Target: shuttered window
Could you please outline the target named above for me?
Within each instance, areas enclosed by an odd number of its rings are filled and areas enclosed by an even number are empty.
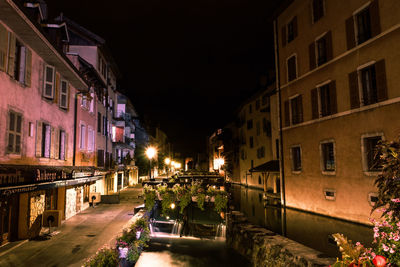
[[[97,121],[97,132],[100,133],[101,133],[101,126],[102,122],[101,118],[101,114],[102,113],[98,112]]]
[[[52,99],[54,98],[55,77],[55,70],[53,66],[47,65],[45,66],[44,79],[44,87],[43,96],[47,98]]]
[[[94,151],[94,145],[95,141],[94,130],[89,125],[88,130],[88,151]]]
[[[81,124],[80,127],[80,149],[85,149],[85,145],[86,133],[86,126],[83,124]]]
[[[8,139],[7,148],[7,152],[10,153],[20,154],[21,152],[21,145],[22,123],[22,115],[13,111],[9,111],[8,118],[8,127],[7,131]]]
[[[65,131],[61,130],[60,129],[59,142],[59,159],[64,160],[65,160],[66,149],[66,135]]]
[[[59,99],[60,97],[59,105],[61,108],[66,109],[68,108],[68,82],[65,80],[61,80],[60,87],[60,94]]]
[[[41,156],[43,157],[50,158],[51,142],[51,127],[49,124],[43,123],[42,126],[42,142],[41,146],[42,148],[42,152]]]
[[[298,32],[297,25],[297,16],[295,16],[287,25],[287,43],[289,43],[294,40],[297,36]]]
[[[368,7],[355,15],[357,31],[357,43],[360,44],[371,38],[371,28],[370,13]]]
[[[368,105],[376,103],[380,101],[383,101],[387,99],[386,75],[385,70],[385,60],[380,60],[374,64],[360,70],[358,72],[361,88],[361,101],[363,105]]]
[[[379,155],[376,153],[376,149],[378,144],[382,139],[382,136],[373,136],[371,137],[367,137],[363,139],[364,151],[364,160],[366,161],[367,165],[367,171],[378,171],[383,167],[378,164]]]
[[[287,64],[287,74],[288,81],[291,81],[297,78],[297,59],[295,55],[294,55],[289,58],[288,57]]]
[[[313,20],[314,24],[316,22],[324,16],[324,0],[313,0],[312,3],[312,10]]]
[[[311,90],[311,97],[312,115],[312,119],[314,119],[330,115],[337,113],[337,106],[336,85],[336,81],[332,81],[328,83]]]
[[[5,27],[1,24],[0,25],[0,70],[2,71],[6,71],[7,54],[8,44],[8,33]]]
[[[97,153],[97,166],[100,167],[104,167],[104,150],[98,150]]]
[[[303,115],[302,100],[302,96],[300,95],[296,97],[291,99],[290,102],[290,107],[291,113],[290,111],[291,117],[291,121],[292,125],[294,125],[303,122]]]

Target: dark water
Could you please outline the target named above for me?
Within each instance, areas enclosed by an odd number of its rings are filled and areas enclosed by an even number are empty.
[[[358,241],[367,246],[370,246],[373,239],[373,232],[371,227],[308,213],[286,208],[286,212],[284,215],[282,209],[277,207],[264,207],[263,193],[261,190],[251,189],[240,186],[232,186],[231,191],[235,208],[245,214],[252,223],[259,225],[326,254],[330,256],[336,257],[340,255],[335,243],[330,234],[338,233],[342,233],[355,243]]]

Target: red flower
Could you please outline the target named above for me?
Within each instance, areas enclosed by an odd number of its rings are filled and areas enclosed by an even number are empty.
[[[386,266],[386,258],[382,256],[378,255],[373,259],[373,264],[377,267],[382,267]]]

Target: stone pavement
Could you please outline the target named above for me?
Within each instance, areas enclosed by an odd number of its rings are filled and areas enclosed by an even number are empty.
[[[106,244],[114,246],[116,236],[120,234],[124,226],[132,219],[135,207],[143,204],[143,198],[138,198],[142,193],[142,188],[129,188],[120,192],[121,204],[101,204],[93,208],[89,208],[64,222],[61,227],[55,230],[60,232],[47,240],[37,241],[18,241],[13,248],[13,244],[0,248],[0,266],[16,266],[20,267],[25,266],[33,267],[38,266],[49,266],[53,267],[62,266],[81,266],[84,262],[86,258],[96,253],[99,248]]]

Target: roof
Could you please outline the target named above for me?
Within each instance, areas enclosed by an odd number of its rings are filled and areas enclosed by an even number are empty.
[[[269,161],[253,168],[248,171],[252,172],[279,172],[279,160],[272,160],[270,161]]]

